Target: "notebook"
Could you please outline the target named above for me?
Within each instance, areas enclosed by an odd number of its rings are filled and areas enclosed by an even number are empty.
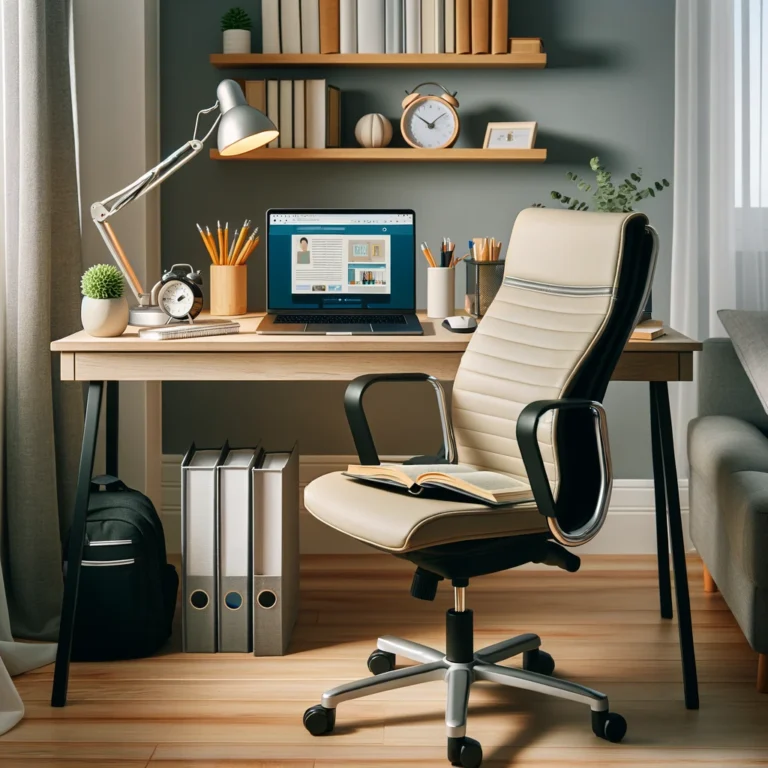
[[[154,328],[146,328],[139,330],[138,334],[140,338],[151,340],[172,340],[240,333],[240,323],[229,322],[204,323],[181,325],[170,325]]]

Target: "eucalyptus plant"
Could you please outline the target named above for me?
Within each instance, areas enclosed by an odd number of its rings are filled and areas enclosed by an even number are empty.
[[[245,10],[239,7],[233,7],[222,16],[221,23],[221,27],[222,31],[235,30],[251,30],[252,26],[251,18]]]
[[[574,184],[579,191],[586,194],[592,192],[591,198],[586,201],[555,191],[551,191],[551,197],[567,209],[583,211],[592,208],[599,212],[632,212],[634,204],[649,197],[655,197],[657,192],[661,192],[671,184],[664,178],[648,186],[642,186],[643,169],[638,169],[616,187],[612,180],[612,173],[600,163],[599,157],[595,157],[590,160],[590,167],[595,175],[595,183],[589,183],[579,175],[569,171],[565,177]],[[544,207],[541,203],[533,207]]]

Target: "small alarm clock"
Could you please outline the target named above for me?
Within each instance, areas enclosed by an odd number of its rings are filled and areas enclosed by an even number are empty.
[[[164,273],[156,288],[157,304],[168,317],[168,322],[186,320],[191,323],[200,313],[203,306],[202,279],[199,271],[194,271],[190,264],[174,264],[171,269]]]
[[[401,120],[401,132],[406,142],[414,148],[429,149],[439,149],[451,147],[457,140],[460,129],[460,122],[457,110],[459,103],[455,97],[457,93],[451,93],[438,83],[426,82],[415,87],[402,102],[403,113]],[[416,91],[424,85],[435,86],[443,92],[439,95],[422,94]]]

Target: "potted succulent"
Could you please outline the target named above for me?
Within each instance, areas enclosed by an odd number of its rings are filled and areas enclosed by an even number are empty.
[[[82,275],[81,290],[83,297],[81,308],[81,319],[84,329],[89,335],[99,337],[113,337],[121,335],[127,327],[129,314],[128,304],[123,294],[124,290],[123,276],[115,266],[102,264],[91,267]]]
[[[251,53],[251,34],[252,22],[246,11],[239,7],[234,7],[224,14],[221,21],[221,26],[223,34],[223,53],[228,54]]]

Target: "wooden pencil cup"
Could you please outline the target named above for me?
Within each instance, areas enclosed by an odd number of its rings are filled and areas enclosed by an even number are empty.
[[[247,314],[247,266],[211,265],[210,270],[210,311],[212,316],[232,316]]]

